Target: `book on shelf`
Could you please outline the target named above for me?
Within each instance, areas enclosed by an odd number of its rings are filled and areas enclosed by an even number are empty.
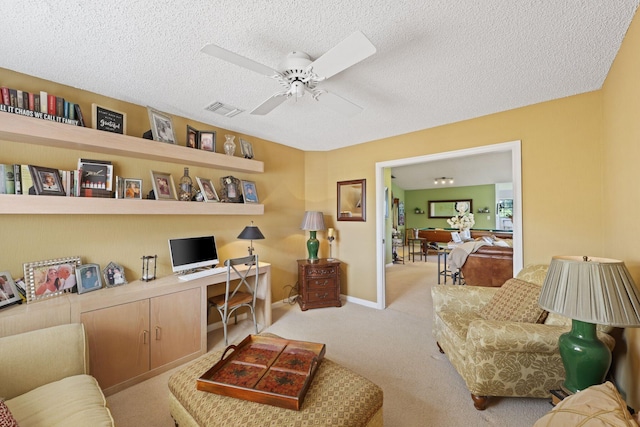
[[[74,104],[76,119],[78,121],[78,125],[84,127],[85,127],[85,124],[83,115],[79,104]]]
[[[19,195],[23,193],[22,185],[21,172],[21,165],[17,164],[12,164],[14,175],[15,190],[15,194]]]
[[[33,187],[33,182],[30,171],[28,165],[20,165],[20,176],[21,180],[22,194],[26,195],[31,194],[35,194],[35,190]],[[29,191],[33,189],[33,193]]]
[[[38,94],[32,94],[33,96],[33,106],[32,110],[35,112],[41,112],[40,95]]]
[[[46,91],[40,91],[40,112],[45,114],[48,113],[48,95]]]
[[[47,113],[54,116],[57,115],[56,112],[56,96],[51,94],[46,95],[48,98]]]
[[[1,94],[0,102],[5,105],[10,105],[10,99],[9,88],[4,86],[0,88]]]
[[[17,105],[15,105],[19,108],[25,108],[24,105],[23,91],[21,90],[17,90],[16,101]]]
[[[0,194],[15,194],[15,181],[13,168],[13,164],[0,164],[0,179],[2,182],[0,185]]]
[[[14,107],[17,107],[17,90],[15,89],[9,89],[10,99],[10,105]]]
[[[24,109],[33,110],[33,109],[30,102],[30,96],[31,94],[29,92],[23,91],[23,107]]]
[[[56,107],[55,114],[57,116],[63,117],[67,117],[64,113],[64,98],[55,96],[56,103]]]

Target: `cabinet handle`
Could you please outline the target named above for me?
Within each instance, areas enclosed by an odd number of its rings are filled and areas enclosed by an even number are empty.
[[[155,333],[156,337],[155,338],[156,340],[160,340],[161,338],[161,328],[158,326],[157,325],[155,329]]]
[[[317,298],[322,299],[326,298],[328,295],[328,293],[324,293],[323,295],[317,294],[316,295]]]
[[[147,330],[143,330],[143,344],[147,344],[147,338],[148,332]]]

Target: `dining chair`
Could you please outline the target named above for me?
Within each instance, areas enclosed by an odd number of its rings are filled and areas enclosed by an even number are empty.
[[[237,310],[243,307],[249,308],[252,316],[256,335],[258,332],[255,309],[259,273],[258,258],[257,254],[245,257],[226,260],[224,264],[227,270],[226,286],[224,294],[219,295],[208,298],[208,315],[212,307],[216,308],[221,316],[224,332],[225,346],[228,345],[227,325],[232,313],[235,319],[235,324],[237,324]],[[237,278],[232,279],[233,271],[237,274],[240,282],[233,284]],[[250,280],[253,275],[254,279]]]

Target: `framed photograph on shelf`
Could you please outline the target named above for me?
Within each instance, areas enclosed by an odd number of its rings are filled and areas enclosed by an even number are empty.
[[[120,265],[111,261],[103,270],[102,272],[106,287],[112,287],[122,285],[128,283],[125,276],[125,272],[124,268]]]
[[[85,264],[78,266],[76,270],[77,274],[78,293],[80,294],[91,291],[101,289],[102,287],[101,272],[99,264]]]
[[[187,131],[186,146],[189,148],[198,148],[198,131],[194,128],[188,125],[187,126]]]
[[[240,138],[241,148],[241,153],[243,157],[248,159],[252,159],[254,155],[253,154],[252,144],[244,139]]]
[[[244,203],[258,203],[258,197],[256,187],[254,182],[250,181],[246,181],[242,180],[242,187],[243,197]]]
[[[36,195],[44,195],[65,196],[65,191],[60,176],[59,171],[56,169],[37,166],[33,165],[29,165],[29,170],[33,181],[33,185]]]
[[[171,174],[163,172],[151,171],[152,183],[154,194],[156,200],[177,200],[177,195],[173,179]]]
[[[94,129],[121,134],[126,134],[127,117],[126,113],[106,108],[93,103],[92,106],[92,126]]]
[[[201,193],[205,202],[219,202],[220,200],[217,194],[213,184],[211,180],[204,178],[196,177],[196,180],[200,189],[200,193]]]
[[[198,131],[198,145],[200,149],[207,151],[215,152],[216,146],[216,131]]]
[[[142,199],[142,179],[130,178],[124,178],[124,199]]]
[[[232,176],[228,176],[220,178],[221,186],[221,199],[223,202],[236,203],[242,203],[242,190],[240,184],[240,180]]]
[[[80,189],[86,189],[112,191],[113,187],[113,164],[109,161],[85,159],[80,158],[78,162],[78,170],[83,171],[80,180]]]
[[[8,272],[0,272],[0,308],[9,305],[22,301],[16,285],[10,273]]]
[[[24,278],[26,285],[26,291],[27,303],[30,303],[73,292],[77,290],[76,269],[81,263],[80,257],[68,257],[49,260],[25,263],[23,267],[24,269]]]
[[[173,144],[177,143],[176,135],[171,116],[167,114],[154,109],[150,107],[147,107],[153,139],[157,141]]]

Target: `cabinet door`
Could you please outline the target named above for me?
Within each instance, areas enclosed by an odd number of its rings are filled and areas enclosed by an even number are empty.
[[[149,326],[149,299],[82,313],[81,320],[87,330],[90,360],[90,372],[97,380],[102,389],[105,389],[141,374],[149,371],[149,345],[150,341]]]
[[[201,292],[200,288],[196,288],[157,297],[151,299],[151,370],[183,357],[199,351],[201,346]]]

